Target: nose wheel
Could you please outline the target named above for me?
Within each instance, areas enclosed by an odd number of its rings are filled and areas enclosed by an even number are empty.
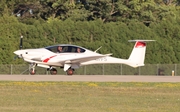
[[[31,75],[35,75],[36,71],[35,70],[36,63],[32,63],[30,66],[29,72]]]
[[[36,72],[35,69],[31,68],[30,70],[30,74],[33,75],[35,75]]]

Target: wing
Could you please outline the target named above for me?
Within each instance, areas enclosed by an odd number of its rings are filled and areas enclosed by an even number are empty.
[[[63,63],[64,67],[64,71],[68,70],[70,66],[71,68],[73,65],[73,68],[80,68],[78,67],[82,64],[81,63],[89,61],[98,59],[106,56],[104,55],[100,55],[102,56],[91,56],[81,57],[77,57],[73,59],[71,59],[64,61],[64,65]]]
[[[74,56],[70,56],[68,57],[67,55],[65,59],[62,58],[62,55],[47,56],[49,57],[47,58],[42,59],[36,58],[34,58],[30,60],[38,64],[37,66],[41,66],[45,68],[48,68],[50,66],[62,66],[64,67],[64,71],[65,71],[70,67],[74,65],[78,66],[78,68],[81,63],[89,61],[98,59],[104,57],[109,56],[109,54],[105,55],[100,54],[96,55],[82,55],[76,56],[72,57]],[[27,59],[26,61],[28,61]]]
[[[69,61],[72,63],[81,63],[89,61],[94,60],[108,56],[113,55],[111,53],[109,54],[107,54],[95,56],[89,56],[83,57],[72,59]]]
[[[99,56],[92,56],[80,57],[72,59],[66,60],[64,63],[68,64],[67,63],[69,64],[80,63],[81,63],[89,61],[98,59],[104,57],[106,57],[106,55],[103,55]]]

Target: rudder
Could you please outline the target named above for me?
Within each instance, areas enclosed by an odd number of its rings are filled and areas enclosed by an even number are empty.
[[[129,61],[132,63],[129,65],[133,67],[144,66],[145,55],[146,51],[146,42],[149,41],[155,41],[153,40],[130,40],[130,42],[136,42],[132,51],[128,60]]]

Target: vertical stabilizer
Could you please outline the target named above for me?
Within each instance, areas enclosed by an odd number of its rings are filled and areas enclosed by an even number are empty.
[[[145,55],[146,51],[146,42],[149,41],[155,41],[153,40],[130,40],[130,42],[136,42],[130,56],[128,60],[130,63],[129,65],[133,67],[144,66]]]

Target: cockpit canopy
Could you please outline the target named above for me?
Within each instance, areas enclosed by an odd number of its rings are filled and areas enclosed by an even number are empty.
[[[45,47],[45,49],[52,51],[50,52],[59,53],[82,53],[86,51],[84,48],[77,46],[73,45],[59,44],[61,45],[57,45]]]

